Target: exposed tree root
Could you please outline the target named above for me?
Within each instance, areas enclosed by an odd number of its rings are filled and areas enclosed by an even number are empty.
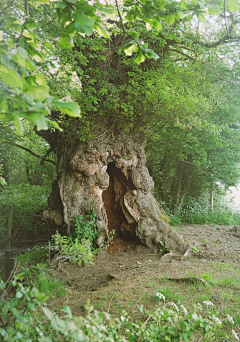
[[[205,279],[194,276],[192,277],[175,278],[169,277],[171,278],[159,278],[159,280],[166,280],[178,282],[182,282],[195,283],[200,283],[208,287],[211,285],[205,280]]]

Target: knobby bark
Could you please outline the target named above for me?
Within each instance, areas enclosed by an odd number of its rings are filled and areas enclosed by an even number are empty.
[[[63,148],[58,156],[58,180],[53,183],[53,191],[48,201],[51,209],[43,213],[44,218],[53,221],[59,227],[65,225],[68,235],[73,228],[75,218],[79,215],[85,216],[95,212],[97,217],[98,229],[98,244],[101,248],[109,238],[109,234],[113,229],[118,236],[127,236],[131,239],[137,239],[152,249],[161,250],[163,245],[173,252],[183,256],[189,247],[181,235],[171,228],[167,223],[162,220],[163,215],[160,207],[151,192],[154,184],[146,166],[145,149],[144,133],[116,132],[113,129],[109,135],[109,129],[103,133],[94,137],[89,144],[78,142],[77,146],[69,145],[69,151]]]

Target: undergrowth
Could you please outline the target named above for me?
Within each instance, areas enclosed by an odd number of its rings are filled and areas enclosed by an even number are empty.
[[[73,341],[90,342],[118,342],[137,341],[141,342],[170,341],[188,341],[197,335],[199,341],[215,341],[215,335],[218,331],[226,327],[230,328],[229,339],[240,340],[234,330],[234,319],[228,314],[221,320],[213,308],[213,303],[204,301],[202,305],[198,304],[192,307],[192,310],[188,310],[182,305],[177,305],[175,302],[167,300],[164,294],[160,293],[156,293],[156,299],[158,302],[155,309],[150,312],[146,311],[142,305],[138,305],[138,309],[141,315],[141,320],[135,321],[123,310],[117,318],[112,318],[110,314],[106,312],[98,312],[88,302],[86,306],[86,316],[73,317],[70,307],[66,306],[62,307],[61,311],[58,315],[46,306],[46,296],[34,287],[22,285],[17,275],[14,280],[5,285],[1,279],[0,284],[0,335],[3,341],[13,342],[16,341],[23,342],[27,341],[36,342],[49,342],[58,341],[69,342]],[[202,340],[199,334],[202,334]]]
[[[98,233],[97,228],[97,220],[96,213],[93,211],[90,215],[86,215],[85,218],[81,215],[77,216],[75,220],[75,224],[74,226],[75,228],[71,235],[70,234],[69,240],[73,242],[77,240],[80,241],[87,240],[91,242],[91,245],[93,250],[97,250],[98,249],[97,244],[97,237]]]
[[[240,222],[240,212],[237,211],[228,206],[226,203],[217,203],[213,210],[211,209],[209,205],[205,203],[190,201],[180,210],[176,213],[172,213],[171,211],[167,210],[167,212],[170,218],[170,225],[191,224],[213,224],[234,225],[238,225]]]
[[[45,247],[34,248],[24,254],[17,257],[17,262],[20,272],[18,275],[18,279],[26,283],[35,286],[40,291],[47,295],[56,297],[65,295],[66,291],[64,288],[64,283],[58,280],[52,279],[45,270],[48,262],[48,266],[54,266],[63,261],[69,261],[80,266],[83,263],[87,265],[92,263],[94,255],[97,251],[96,247],[93,247],[97,233],[96,214],[94,213],[86,218],[84,221],[82,216],[77,217],[76,224],[76,232],[69,237],[65,236],[61,236],[57,231],[53,236],[53,242]],[[51,261],[51,256],[52,252],[55,255]]]
[[[64,282],[56,279],[51,278],[46,271],[48,258],[48,251],[47,247],[35,247],[21,255],[16,258],[16,266],[19,271],[17,279],[24,283],[30,284],[35,287],[41,292],[50,297],[60,297],[65,295],[66,293]]]
[[[57,252],[57,254],[54,258],[60,261],[69,261],[76,265],[80,265],[79,266],[83,263],[87,265],[92,263],[94,255],[93,251],[92,250],[92,245],[90,240],[83,239],[79,242],[78,238],[73,239],[73,238],[70,239],[66,236],[61,236],[57,231],[57,233],[53,235],[54,242],[53,244],[54,248]]]
[[[63,281],[57,279],[53,279],[50,275],[47,270],[47,264],[39,263],[35,265],[31,265],[26,263],[24,265],[20,263],[16,264],[15,263],[17,272],[16,279],[24,284],[29,284],[34,287],[35,287],[42,293],[49,297],[63,297],[66,293],[65,285]]]

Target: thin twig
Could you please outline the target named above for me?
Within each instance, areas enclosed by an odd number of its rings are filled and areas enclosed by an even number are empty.
[[[112,126],[108,128],[103,132],[105,133],[101,134],[94,139],[96,139],[100,140],[98,139],[100,138],[106,134],[112,127]]]
[[[169,51],[172,51],[180,54],[186,57],[191,60],[196,61],[196,58],[193,57],[183,52],[173,48],[169,48]]]
[[[108,314],[111,306],[111,304],[113,297],[113,295],[111,298],[108,306],[107,312]]]
[[[108,139],[112,134],[111,132],[104,141],[100,141],[96,146],[97,147],[101,144],[107,141]]]
[[[147,324],[151,317],[152,318],[154,316],[150,315],[144,323],[142,327],[143,327]]]
[[[180,54],[184,56],[187,56],[185,57],[196,62],[197,60],[197,57],[195,57],[195,58],[176,49],[170,48],[169,51],[172,51]],[[203,61],[198,61],[200,63],[207,66],[215,71],[219,74],[223,76],[225,79],[226,77],[226,75],[215,67]],[[235,81],[228,79],[226,80],[230,82],[230,83],[235,85],[236,83]]]
[[[40,162],[40,165],[44,165],[44,162],[47,161],[46,157],[52,152],[52,148],[50,146],[50,150],[49,148],[48,150]]]
[[[2,87],[4,91],[11,95],[14,95],[21,98],[23,100],[30,106],[32,107],[33,105],[33,103],[32,103],[27,100],[20,94],[16,94],[16,93],[5,88],[1,82],[0,81],[0,86]]]
[[[11,8],[11,6],[14,2],[14,0],[12,2],[0,12],[0,17],[10,6]]]
[[[6,284],[10,281],[12,277],[14,272],[15,272],[15,270],[17,267],[18,262],[16,258],[15,260],[14,267],[13,268],[5,284]]]
[[[9,276],[5,284],[6,286],[7,284],[7,286],[0,299],[2,300],[7,294],[11,288],[11,286],[10,282],[12,278],[13,278],[16,273],[17,270],[19,266],[19,262],[16,258],[15,261],[15,263],[10,275]]]
[[[127,34],[128,36],[128,34],[125,28],[123,23],[123,19],[118,5],[118,1],[116,0],[115,1],[115,2],[117,9],[118,15],[120,19],[120,21],[124,34]]]
[[[225,23],[227,34],[227,36],[229,36],[229,32],[227,20],[226,13],[226,0],[224,0],[224,15]]]
[[[112,300],[113,298],[113,296],[112,296],[109,303],[107,311],[108,315],[110,310]],[[104,324],[106,323],[107,317],[105,317]]]
[[[25,8],[26,16],[29,16],[29,11],[28,0],[25,0]]]
[[[54,18],[45,24],[43,24],[45,25],[40,27],[37,29],[45,28],[54,21],[55,21],[55,18]]]

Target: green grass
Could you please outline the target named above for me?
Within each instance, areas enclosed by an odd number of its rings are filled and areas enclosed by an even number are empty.
[[[232,272],[235,271],[235,269],[231,264],[227,263],[224,263],[216,262],[211,265],[215,268],[217,269],[215,270],[220,270]],[[237,272],[238,268],[236,268],[236,270]],[[240,271],[240,267],[239,266],[239,271]]]
[[[46,266],[45,262],[46,262],[48,256],[48,252],[46,248],[37,247],[39,248],[33,248],[25,253],[16,257],[20,263],[21,269],[22,274],[23,272],[24,279],[28,281],[32,281],[35,287],[41,292],[45,294],[50,297],[61,297],[65,295],[67,291],[66,291],[64,282],[57,279],[51,278],[44,270]]]
[[[178,294],[173,292],[171,288],[167,286],[163,287],[161,287],[157,289],[157,293],[158,292],[164,295],[166,300],[170,300],[176,302],[178,304],[182,303],[182,299],[181,295]]]
[[[50,296],[59,297],[63,297],[67,292],[65,288],[65,284],[61,280],[53,279],[45,273],[41,273],[34,281],[34,286],[36,286],[39,290],[41,292],[50,297]]]
[[[203,279],[207,281],[208,284],[215,286],[235,287],[239,288],[240,286],[239,277],[236,277],[236,273],[233,277],[233,275],[228,275],[224,277],[218,277],[217,279],[213,279],[213,275],[208,272],[206,272],[206,273],[198,275],[198,277]],[[231,267],[227,267],[227,269],[224,265],[220,265],[220,269],[223,270],[227,270],[231,272],[233,272],[234,269]]]
[[[231,286],[240,287],[239,279],[235,279],[235,277],[231,276],[227,276],[229,277],[220,278],[215,282],[213,283],[216,285],[220,285],[228,287],[228,286],[231,287]]]

